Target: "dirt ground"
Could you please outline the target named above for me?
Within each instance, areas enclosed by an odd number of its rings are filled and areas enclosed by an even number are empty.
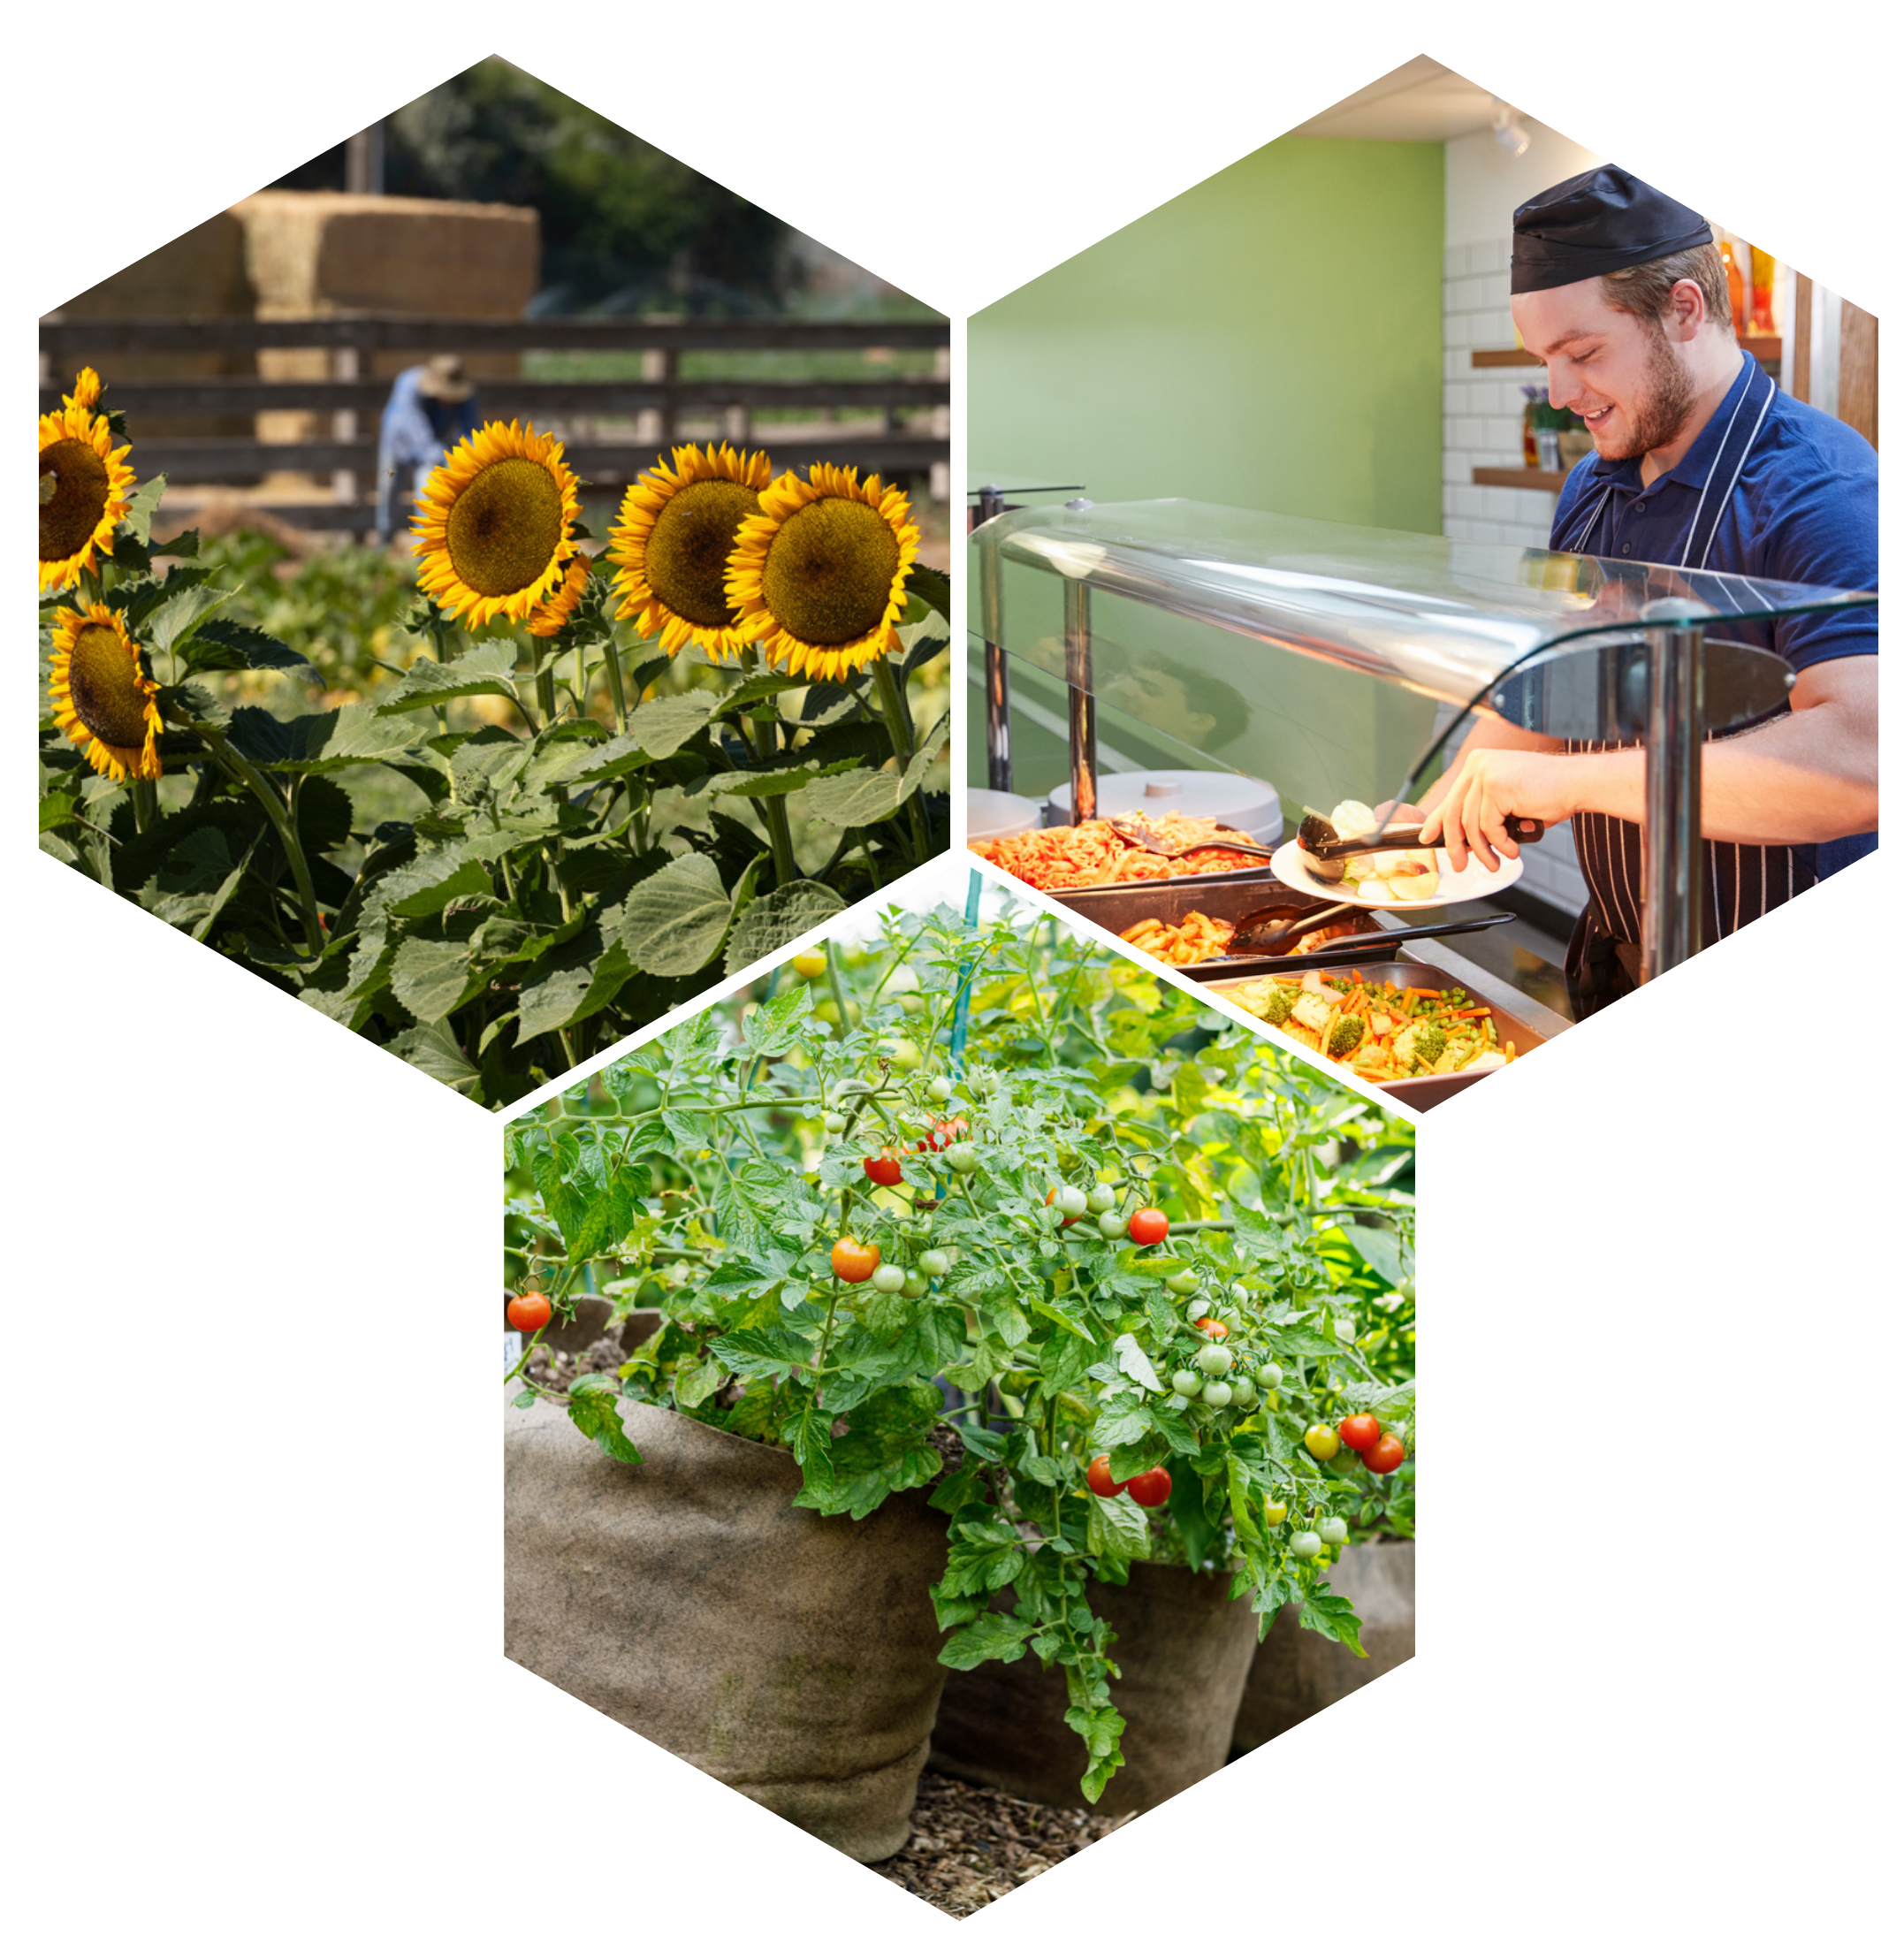
[[[1131,1817],[1093,1815],[1085,1806],[1055,1808],[1017,1800],[993,1788],[976,1786],[927,1772],[920,1776],[910,1836],[902,1850],[884,1863],[867,1866],[956,1918],[971,1915],[1118,1828]]]

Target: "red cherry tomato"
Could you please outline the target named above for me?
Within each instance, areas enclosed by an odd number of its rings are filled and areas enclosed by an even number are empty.
[[[1140,1208],[1131,1215],[1127,1231],[1130,1239],[1138,1246],[1144,1246],[1161,1243],[1168,1235],[1169,1229],[1169,1220],[1161,1210],[1152,1208]]]
[[[1126,1484],[1113,1482],[1110,1472],[1110,1460],[1108,1455],[1100,1454],[1093,1459],[1087,1467],[1086,1478],[1090,1490],[1101,1497],[1111,1497],[1126,1490]]]
[[[941,1118],[936,1122],[929,1136],[916,1142],[917,1152],[942,1151],[963,1138],[970,1126],[963,1116],[949,1119]]]
[[[1386,1474],[1397,1469],[1405,1459],[1406,1453],[1402,1440],[1392,1434],[1382,1434],[1372,1449],[1363,1454],[1362,1462],[1371,1471],[1378,1474]]]
[[[877,1185],[891,1187],[899,1185],[902,1177],[901,1161],[888,1147],[879,1155],[864,1159],[863,1164],[867,1178]]]
[[[880,1264],[880,1251],[877,1246],[864,1243],[850,1235],[844,1235],[835,1241],[831,1251],[831,1262],[834,1274],[842,1281],[857,1284],[869,1280]]]
[[[510,1327],[525,1334],[532,1334],[545,1328],[550,1322],[552,1312],[549,1298],[541,1292],[529,1292],[513,1297],[506,1306],[506,1315]]]
[[[1169,1471],[1161,1467],[1157,1467],[1129,1481],[1126,1488],[1132,1501],[1151,1509],[1162,1505],[1170,1497],[1172,1481]]]
[[[1359,1453],[1366,1453],[1375,1448],[1382,1434],[1379,1421],[1373,1414],[1361,1413],[1344,1418],[1338,1425],[1338,1433],[1342,1444]]]
[[[1219,1319],[1207,1316],[1198,1320],[1192,1326],[1214,1342],[1222,1342],[1229,1334],[1228,1326]]]

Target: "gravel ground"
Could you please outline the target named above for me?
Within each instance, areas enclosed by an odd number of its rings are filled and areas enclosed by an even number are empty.
[[[868,1865],[880,1874],[956,1917],[969,1916],[1121,1826],[1132,1817],[1094,1815],[1084,1807],[1054,1808],[1019,1800],[989,1787],[976,1786],[927,1772],[920,1776],[911,1833],[903,1849],[885,1863]]]

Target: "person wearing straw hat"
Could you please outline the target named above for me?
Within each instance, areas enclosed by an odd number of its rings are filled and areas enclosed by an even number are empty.
[[[438,354],[398,375],[380,420],[376,538],[379,545],[388,545],[395,522],[394,502],[400,489],[407,507],[422,491],[432,469],[442,462],[448,448],[477,429],[481,421],[475,385],[466,377],[461,358],[451,354]]]
[[[1556,508],[1550,545],[1559,551],[1849,590],[1877,589],[1877,454],[1856,431],[1782,392],[1734,338],[1724,261],[1705,220],[1622,169],[1606,164],[1559,183],[1515,211],[1510,300],[1520,339],[1545,367],[1551,402],[1580,415],[1596,446],[1570,472]],[[1711,740],[1702,757],[1703,941],[1723,937],[1876,848],[1877,815],[1877,634],[1873,607],[1733,625],[1732,635],[1779,652],[1795,672],[1787,710],[1747,730]],[[1569,945],[1567,972],[1577,1017],[1632,990],[1639,971],[1644,751],[1636,745],[1557,742],[1481,713],[1452,769],[1422,796],[1425,841],[1445,836],[1450,865],[1458,868],[1470,850],[1490,870],[1519,850],[1503,828],[1508,814],[1573,822],[1576,851],[1591,895]]]

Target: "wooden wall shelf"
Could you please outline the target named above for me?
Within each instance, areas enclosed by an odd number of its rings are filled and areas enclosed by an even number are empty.
[[[1482,369],[1538,366],[1540,361],[1531,353],[1520,348],[1478,349],[1471,353],[1471,368]],[[1778,363],[1782,358],[1783,339],[1777,336],[1740,337],[1740,345],[1762,362]]]
[[[1530,490],[1556,494],[1561,491],[1568,474],[1562,470],[1550,471],[1527,467],[1497,467],[1477,466],[1473,469],[1473,484],[1478,486],[1493,486]]]

